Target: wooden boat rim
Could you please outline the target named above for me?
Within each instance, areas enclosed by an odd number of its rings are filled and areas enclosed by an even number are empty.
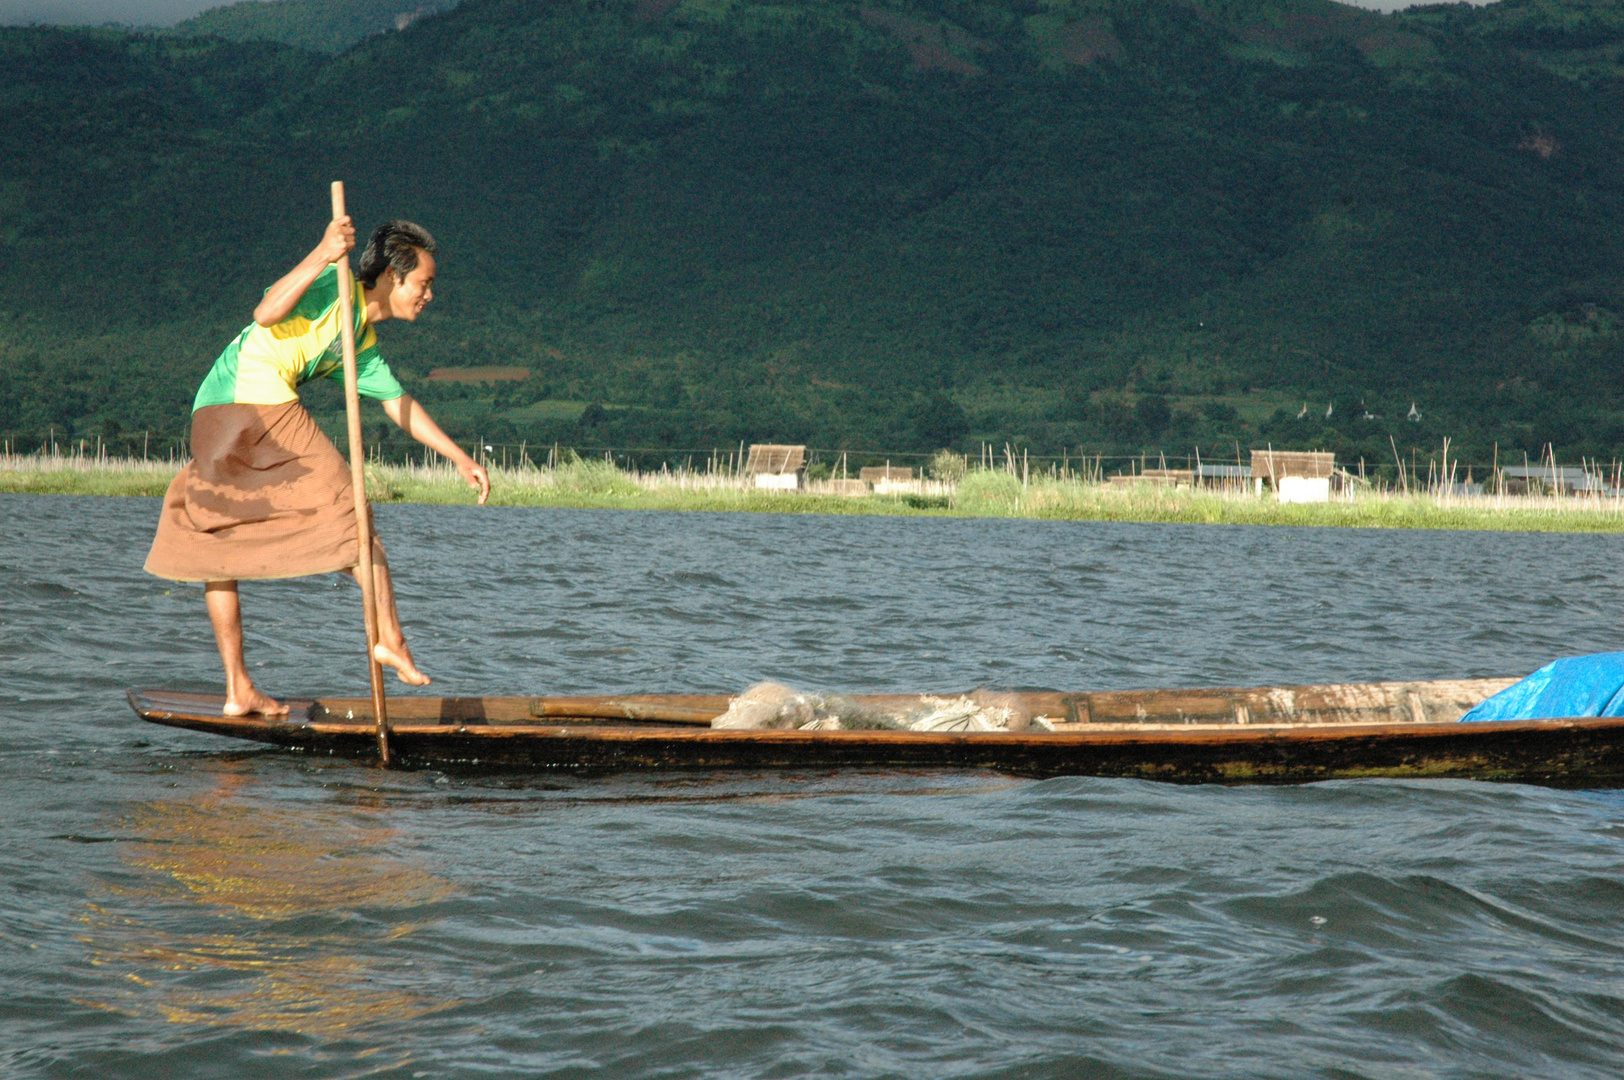
[[[446,721],[431,723],[408,721],[390,723],[391,732],[417,736],[448,735],[501,739],[517,737],[590,738],[606,742],[675,741],[689,742],[872,743],[1035,745],[1143,744],[1316,741],[1332,739],[1441,737],[1460,734],[1603,730],[1624,726],[1624,717],[1586,717],[1462,722],[1458,720],[1373,724],[1342,722],[1307,722],[1276,724],[1136,724],[1066,725],[1070,730],[953,732],[882,729],[864,730],[718,729],[675,723],[624,721],[587,716],[572,724],[563,717],[548,723]],[[372,732],[371,716],[359,715],[340,721],[285,720],[257,715],[238,717],[147,707],[141,699],[157,691],[129,690],[130,705],[144,718],[155,722],[190,721],[223,734],[272,733],[338,735],[366,734]],[[323,699],[289,699],[292,705],[314,705]]]

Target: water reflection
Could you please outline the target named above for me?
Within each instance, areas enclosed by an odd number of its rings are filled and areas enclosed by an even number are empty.
[[[354,806],[270,804],[257,798],[249,766],[220,761],[209,790],[194,797],[143,804],[124,823],[122,831],[134,838],[123,856],[133,875],[107,885],[108,898],[83,916],[95,964],[119,972],[119,989],[96,1006],[175,1022],[224,1025],[329,1038],[372,1025],[405,1021],[455,1003],[425,991],[408,953],[390,946],[416,928],[391,916],[445,899],[454,886],[384,847],[397,836],[377,809]]]

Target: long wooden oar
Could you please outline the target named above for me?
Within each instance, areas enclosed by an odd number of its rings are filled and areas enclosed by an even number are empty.
[[[372,698],[378,747],[382,766],[387,767],[392,763],[382,669],[374,653],[379,640],[372,546],[371,523],[365,487],[365,452],[362,440],[352,293],[353,286],[348,256],[335,264],[338,282],[349,452],[358,544],[358,574],[361,586]],[[346,215],[344,186],[340,180],[331,183],[332,216],[335,220]]]

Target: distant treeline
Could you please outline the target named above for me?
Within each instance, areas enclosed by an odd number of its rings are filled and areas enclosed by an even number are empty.
[[[1373,462],[1452,439],[1462,455],[1624,456],[1624,144],[1624,12],[1598,0],[1507,0],[1482,8],[1437,5],[1388,17],[1318,0],[1145,0],[837,5],[471,0],[331,55],[276,42],[44,29],[0,30],[0,359],[8,374],[0,430],[22,447],[49,438],[183,438],[194,387],[266,286],[315,242],[325,216],[327,181],[345,178],[363,230],[387,216],[418,219],[444,244],[437,301],[417,327],[382,327],[384,352],[457,437],[511,443],[686,448],[761,440],[902,452],[1008,444],[1051,455],[1079,445],[1103,454],[1188,446],[1220,459],[1253,445],[1327,449]],[[528,381],[488,386],[427,382],[433,366],[524,366]],[[328,11],[376,22],[384,9],[329,0]],[[313,410],[334,413],[333,388],[312,389]],[[264,4],[266,20],[316,10]]]

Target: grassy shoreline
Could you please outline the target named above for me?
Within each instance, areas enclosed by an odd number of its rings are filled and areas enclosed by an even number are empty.
[[[1321,504],[1284,504],[1246,492],[1115,486],[1069,478],[1033,477],[1028,484],[1001,470],[975,470],[955,485],[928,485],[924,494],[845,496],[813,490],[793,493],[756,491],[735,477],[704,474],[633,474],[593,460],[553,469],[494,467],[491,505],[599,509],[1003,518],[1157,523],[1615,533],[1624,532],[1624,503],[1611,499],[1535,496],[1465,498],[1369,491]],[[179,467],[174,462],[13,456],[0,462],[0,493],[118,496],[162,496]],[[475,496],[448,467],[441,465],[368,465],[368,494],[378,503],[473,504]]]

